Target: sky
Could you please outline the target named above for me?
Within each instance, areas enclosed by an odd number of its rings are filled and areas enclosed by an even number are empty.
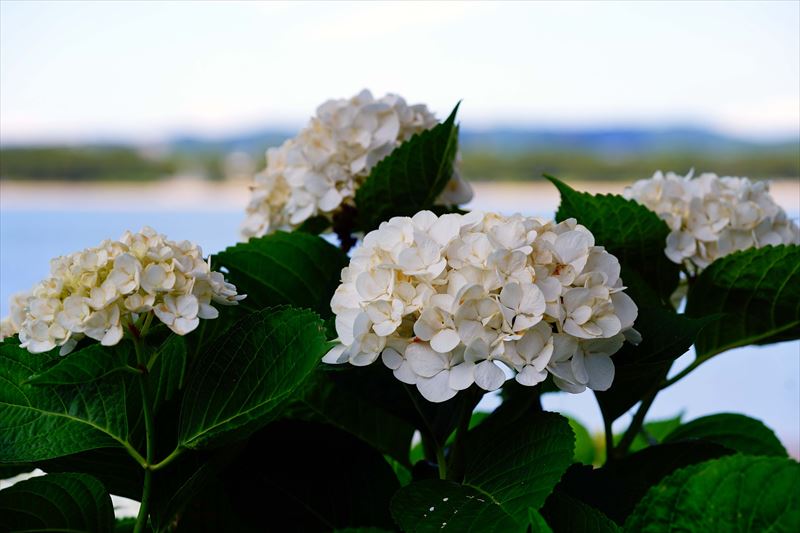
[[[461,99],[461,124],[474,129],[502,126],[555,128],[700,126],[743,137],[766,139],[800,135],[800,2],[748,2],[394,3],[42,2],[3,0],[0,4],[0,142],[80,142],[90,140],[158,141],[180,133],[215,137],[249,130],[298,128],[327,98],[350,96],[367,87],[377,95],[396,92],[412,103],[425,102],[442,117]]]

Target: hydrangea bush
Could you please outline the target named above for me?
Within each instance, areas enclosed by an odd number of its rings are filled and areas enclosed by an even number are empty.
[[[800,529],[800,468],[764,423],[733,413],[654,423],[646,415],[659,393],[728,349],[800,339],[800,254],[796,227],[770,198],[766,184],[738,178],[657,176],[635,183],[624,195],[587,195],[548,175],[562,196],[554,220],[458,209],[471,193],[457,173],[457,108],[441,123],[423,106],[408,106],[396,95],[376,100],[366,91],[353,98],[326,102],[299,135],[267,153],[267,170],[257,177],[242,234],[250,238],[207,258],[194,243],[169,240],[149,228],[52,261],[50,277],[12,299],[10,316],[3,321],[0,354],[0,479],[40,468],[45,474],[0,490],[0,530],[17,531],[540,531],[794,531]],[[588,393],[597,398],[606,431],[600,446],[577,421],[542,409],[543,394]],[[115,522],[110,493],[141,502],[137,518]],[[695,361],[675,373],[672,362],[691,349]],[[683,282],[686,303],[677,307],[672,296]],[[484,397],[500,405],[490,413],[478,406]],[[611,431],[626,412],[632,414],[622,432]]]

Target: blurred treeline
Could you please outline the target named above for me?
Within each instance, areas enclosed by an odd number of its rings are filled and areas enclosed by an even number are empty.
[[[800,142],[795,140],[767,143],[747,142],[700,130],[616,130],[571,132],[510,130],[465,131],[460,138],[463,175],[472,180],[520,181],[538,179],[544,172],[572,180],[631,180],[651,176],[655,170],[671,170],[682,174],[694,169],[695,173],[710,171],[722,175],[748,176],[752,178],[795,178],[800,176]],[[116,181],[138,181],[157,180],[180,174],[214,180],[233,178],[246,179],[265,165],[266,147],[280,144],[289,134],[268,131],[217,140],[182,138],[156,147],[106,146],[36,147],[7,146],[0,148],[0,179],[17,180]]]

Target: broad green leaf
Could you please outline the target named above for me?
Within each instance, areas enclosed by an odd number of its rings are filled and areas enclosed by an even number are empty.
[[[659,385],[666,376],[673,361],[688,351],[702,329],[717,317],[708,317],[693,319],[659,307],[641,307],[634,327],[642,334],[642,342],[637,346],[627,343],[612,358],[615,368],[614,382],[609,390],[595,393],[605,419],[613,421],[639,402],[646,393]]]
[[[33,471],[36,467],[33,465],[25,463],[19,463],[17,464],[0,464],[0,480],[4,480],[12,478],[18,475],[28,473]]]
[[[292,417],[313,421],[326,422],[351,433],[382,452],[388,454],[409,468],[409,454],[411,439],[415,429],[410,423],[388,412],[379,405],[364,400],[352,392],[350,388],[333,380],[333,372],[322,370],[315,374],[313,382],[306,390],[298,409],[293,409],[291,413]]]
[[[183,386],[187,362],[187,344],[184,337],[172,334],[157,349],[152,367],[149,371],[148,378],[150,382],[148,391],[150,395],[154,411],[157,413],[162,403],[176,398],[179,391]]]
[[[676,428],[665,437],[664,442],[673,442],[697,439],[713,442],[727,447],[742,454],[787,457],[787,453],[783,446],[772,430],[758,420],[740,414],[730,413],[722,413],[699,418]]]
[[[552,529],[547,523],[542,515],[537,511],[531,508],[529,511],[529,517],[530,533],[553,533]]]
[[[454,122],[459,107],[457,104],[447,119],[433,128],[420,132],[399,146],[390,154],[377,163],[364,183],[357,189],[355,199],[361,229],[366,232],[375,228],[382,222],[394,216],[411,216],[419,211],[432,208],[436,199],[453,175],[453,162],[457,151],[458,137],[458,128]]]
[[[88,474],[99,480],[109,493],[137,500],[141,497],[144,471],[142,467],[131,459],[123,448],[118,447],[114,448],[102,448],[90,450],[66,456],[36,462],[35,466],[49,474],[58,473],[80,472]]]
[[[136,518],[134,517],[128,517],[124,518],[116,519],[114,527],[114,533],[131,533],[135,530]]]
[[[640,532],[683,531],[723,531],[727,532],[800,531],[800,463],[784,458],[735,455],[706,462],[677,471],[652,488],[637,506],[625,524],[625,530]]]
[[[653,446],[607,464],[602,468],[597,469],[584,465],[573,465],[563,477],[557,489],[597,509],[616,522],[621,525],[638,502],[650,488],[666,476],[683,467],[730,454],[730,450],[714,443],[697,441],[665,444]]]
[[[568,417],[568,421],[575,437],[575,447],[573,459],[576,462],[589,465],[594,463],[596,456],[596,450],[594,440],[586,428],[579,422],[573,418]]]
[[[652,420],[644,423],[641,430],[636,436],[630,447],[629,452],[635,452],[647,447],[662,443],[667,435],[681,424],[682,414],[672,418],[660,420]],[[621,438],[621,435],[615,437],[615,443],[618,442],[617,437]]]
[[[719,313],[725,314],[725,318],[706,328],[698,338],[696,344],[697,356],[704,359],[732,348],[756,343],[763,344],[800,338],[800,245],[779,245],[737,252],[716,260],[699,275],[689,290],[686,311],[688,316],[701,317]]]
[[[659,297],[666,304],[679,282],[679,266],[669,261],[664,252],[669,228],[656,214],[640,204],[618,195],[594,195],[577,191],[558,179],[546,176],[558,189],[561,195],[561,200],[555,220],[562,221],[568,218],[576,218],[579,223],[585,226],[593,233],[597,245],[603,246],[612,254],[618,258],[622,266],[622,282],[628,282],[628,271],[635,271]],[[637,295],[632,295],[637,302]]]
[[[189,506],[181,519],[187,521],[187,531],[295,531],[307,533],[328,532],[340,528],[369,526],[393,530],[389,504],[392,496],[400,487],[392,469],[381,454],[355,437],[330,425],[290,420],[282,420],[271,424],[252,435],[242,453],[219,476],[219,482],[209,486],[212,498],[206,500],[207,492]],[[196,528],[188,528],[191,522],[196,523]],[[200,508],[196,502],[204,502]]]
[[[563,492],[556,490],[548,499],[541,512],[554,533],[613,533],[621,531],[620,527],[599,510]]]
[[[295,231],[307,233],[314,235],[318,235],[330,228],[331,224],[330,220],[326,216],[319,215],[305,220]]]
[[[478,490],[489,497],[520,524],[527,522],[529,508],[539,509],[572,461],[574,450],[574,435],[566,418],[554,413],[541,412],[528,414],[503,427],[501,431],[487,420],[468,434],[466,445],[466,467],[464,484]]]
[[[239,440],[268,423],[276,414],[279,408],[304,381],[321,359],[327,347],[323,323],[314,312],[286,307],[279,307],[262,310],[242,319],[221,338],[212,344],[195,366],[187,381],[179,424],[179,436],[181,445],[188,448],[208,448]]]
[[[506,533],[523,532],[527,530],[528,512],[525,508],[525,523],[518,523],[486,494],[475,488],[443,480],[426,480],[413,483],[399,490],[391,501],[391,511],[395,521],[405,533],[424,533],[436,531],[462,533]]]
[[[141,399],[136,375],[115,371],[101,379],[82,384],[44,387],[27,384],[28,377],[43,371],[59,357],[56,353],[32,354],[12,341],[6,340],[0,346],[0,462],[30,462],[68,455],[92,449],[120,446],[131,448],[131,439],[134,429],[141,419]]]
[[[278,232],[259,238],[252,238],[246,242],[228,248],[211,258],[215,268],[223,267],[228,270],[227,279],[236,285],[239,292],[248,294],[241,303],[251,309],[258,310],[266,307],[284,304],[313,309],[324,317],[331,315],[330,300],[339,283],[341,270],[348,262],[347,256],[340,250],[320,237],[302,232]]]
[[[409,467],[388,455],[384,455],[384,458],[393,470],[401,486],[407,486],[412,480],[412,473]],[[408,463],[407,459],[404,463]]]
[[[9,488],[0,491],[0,531],[38,531],[85,532],[100,533],[114,531],[114,514],[111,498],[101,483],[90,475],[75,473],[64,473],[35,477],[18,483]]]
[[[166,529],[168,525],[176,520],[195,496],[203,491],[209,484],[218,482],[217,476],[221,470],[229,465],[239,452],[243,449],[244,445],[234,445],[210,452],[186,452],[166,468],[155,473],[151,498],[150,520],[155,529],[159,531]]]
[[[381,365],[376,364],[363,367],[347,367],[329,373],[331,378],[340,386],[358,397],[358,401],[372,404],[407,422],[431,438],[437,445],[444,446],[457,424],[462,410],[471,407],[469,391],[457,395],[448,401],[440,403],[433,403],[424,399],[414,386],[406,385],[395,378],[390,370]]]
[[[123,342],[113,347],[106,347],[99,344],[93,344],[55,360],[55,364],[32,376],[26,383],[37,385],[71,385],[80,384],[100,379],[115,372],[128,371],[133,370],[129,365],[132,350],[129,342]]]

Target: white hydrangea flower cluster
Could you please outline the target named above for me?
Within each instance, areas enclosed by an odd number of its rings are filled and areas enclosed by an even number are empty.
[[[797,224],[789,219],[783,209],[777,205],[769,193],[769,184],[763,181],[753,182],[746,178],[732,177],[720,177],[711,173],[705,173],[695,178],[690,174],[685,177],[672,173],[657,172],[652,178],[639,180],[625,190],[625,197],[635,200],[656,213],[666,222],[671,231],[667,238],[665,253],[671,261],[698,269],[704,268],[717,259],[736,251],[769,245],[800,243],[800,231]]]
[[[237,294],[236,287],[225,281],[221,273],[211,271],[210,264],[204,260],[201,248],[188,241],[174,242],[146,226],[140,233],[126,232],[119,241],[106,240],[98,246],[51,260],[51,276],[38,283],[30,292],[17,294],[11,300],[11,315],[2,321],[2,338],[19,333],[20,345],[33,353],[46,352],[60,345],[62,355],[70,352],[83,336],[100,341],[105,346],[115,345],[122,339],[125,326],[134,324],[142,314],[151,312],[176,334],[185,335],[197,327],[200,319],[216,319],[219,311],[210,304],[234,305],[246,296]]]
[[[576,394],[588,388],[605,391],[613,382],[614,366],[610,356],[620,349],[626,339],[636,343],[641,339],[632,326],[639,310],[623,291],[619,261],[596,243],[590,231],[572,219],[559,223],[515,215],[510,217],[480,213],[435,215],[427,210],[410,217],[395,217],[365,236],[362,246],[356,249],[330,304],[336,316],[338,343],[322,360],[328,363],[350,363],[358,366],[369,365],[379,357],[401,382],[415,385],[427,400],[442,403],[474,383],[487,391],[498,389],[506,379],[506,371],[515,372],[517,382],[532,387],[552,373],[557,387]]]
[[[422,104],[409,106],[402,97],[390,94],[376,100],[367,89],[352,98],[329,100],[321,105],[306,127],[295,137],[267,151],[267,165],[264,171],[254,177],[251,199],[246,209],[246,218],[241,227],[242,235],[246,238],[265,235],[276,230],[292,230],[313,216],[322,215],[331,220],[344,206],[353,204],[355,192],[368,176],[374,165],[415,134],[435,126],[438,122],[434,115]],[[472,189],[456,172],[436,202],[442,205],[456,205],[468,202],[472,196]]]

